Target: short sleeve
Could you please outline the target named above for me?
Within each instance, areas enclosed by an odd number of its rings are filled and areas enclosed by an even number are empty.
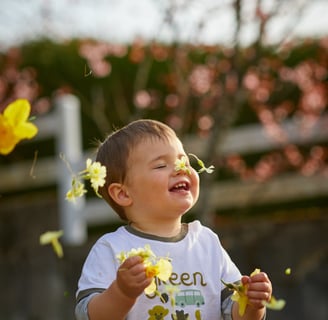
[[[83,266],[81,276],[78,283],[78,289],[76,295],[77,301],[94,292],[101,292],[109,287],[116,277],[117,267],[118,269],[118,262],[109,243],[100,238],[93,247],[90,252]]]

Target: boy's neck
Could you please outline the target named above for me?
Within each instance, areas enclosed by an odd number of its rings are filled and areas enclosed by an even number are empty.
[[[143,233],[160,237],[164,237],[169,238],[174,237],[180,234],[182,225],[180,219],[176,221],[168,223],[156,222],[158,223],[143,223],[141,224],[137,222],[130,222],[130,226],[134,229]]]

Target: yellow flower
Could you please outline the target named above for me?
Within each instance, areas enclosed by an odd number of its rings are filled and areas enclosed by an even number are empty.
[[[105,183],[106,171],[106,167],[102,166],[100,162],[92,162],[92,160],[91,159],[87,159],[86,164],[86,168],[87,174],[84,178],[90,179],[91,185],[94,190],[97,194],[98,196],[98,188],[103,186]]]
[[[68,201],[75,202],[75,199],[82,196],[87,192],[85,188],[84,189],[84,185],[77,177],[73,177],[72,182],[72,187],[66,194],[66,198]]]
[[[215,167],[212,165],[208,167],[205,166],[204,162],[195,155],[191,153],[188,154],[192,156],[197,160],[198,165],[202,168],[200,169],[199,169],[198,173],[201,173],[205,171],[206,172],[210,174],[213,172]]]
[[[235,291],[234,292],[230,300],[236,301],[238,303],[239,307],[239,315],[242,316],[244,315],[248,301],[247,293],[248,285],[239,284],[227,283],[221,280],[224,285],[228,288]],[[281,299],[282,300],[276,300],[274,296],[271,296],[270,301],[268,302],[266,301],[262,301],[263,305],[270,309],[277,310],[281,310],[285,305],[285,301]],[[256,269],[251,273],[250,277],[259,273],[260,273],[260,269]]]
[[[157,263],[154,265],[150,264],[152,263],[143,262],[146,266],[146,276],[150,278],[152,277],[153,279],[150,285],[144,290],[145,294],[151,295],[152,294],[157,290],[156,286],[155,277],[156,277],[163,281],[167,281],[171,275],[172,273],[172,264],[166,259],[160,258]]]
[[[120,252],[120,253],[116,255],[116,257],[120,263],[121,265],[127,258],[126,253],[124,251]]]
[[[41,235],[40,236],[40,244],[43,245],[52,244],[54,250],[58,257],[61,258],[63,257],[63,250],[61,245],[58,239],[63,235],[63,231],[61,230],[59,231],[50,231],[46,232]]]
[[[190,168],[188,167],[187,162],[187,158],[184,156],[182,156],[181,159],[176,159],[175,164],[175,171],[182,171],[188,174],[191,174]]]
[[[82,170],[75,175],[72,175],[72,187],[66,194],[66,200],[74,202],[76,198],[84,195],[87,191],[84,185],[81,181],[81,179],[90,180],[92,188],[93,188],[97,196],[101,197],[98,192],[98,188],[104,185],[105,183],[106,171],[106,167],[101,165],[100,162],[94,162],[90,159],[86,159],[86,169]],[[66,163],[71,172],[72,171],[67,161],[62,157],[62,158]]]
[[[165,282],[166,281],[170,278],[171,275],[173,270],[171,262],[166,258],[160,258],[157,263],[156,265],[157,267],[157,272],[156,276],[161,280]]]
[[[232,296],[231,299],[232,300],[237,302],[239,307],[239,315],[242,316],[244,315],[248,301],[247,293],[248,285],[241,284],[225,283],[225,282],[221,280],[224,285],[230,289],[234,291]],[[260,271],[260,269],[256,269],[251,273],[251,277],[254,275],[258,274]]]
[[[38,128],[33,124],[27,121],[30,113],[31,108],[29,102],[24,99],[18,99],[7,106],[3,113],[4,114],[0,114],[0,154],[6,155],[9,154],[22,139],[30,139],[34,137],[38,132]]]
[[[150,247],[150,245],[145,245],[145,247],[143,248],[133,248],[129,251],[128,252],[122,251],[118,254],[117,253],[116,257],[119,261],[122,264],[127,258],[135,256],[140,256],[143,260],[145,264],[150,262],[152,259],[156,258],[155,254],[153,252]]]
[[[145,287],[144,293],[147,295],[151,295],[157,291],[156,282],[155,283],[155,278],[153,278],[151,283],[146,289]]]
[[[160,280],[164,281],[168,280],[172,273],[172,266],[170,262],[166,259],[161,258],[155,263],[157,264],[153,264],[148,260],[144,260],[144,263],[146,267],[146,276],[150,278],[153,277],[157,276]]]
[[[148,244],[143,248],[134,248],[127,252],[122,251],[116,256],[120,263],[122,263],[128,258],[134,256],[139,256],[143,259],[143,263],[146,269],[146,276],[153,279],[151,283],[144,291],[148,295],[155,293],[157,289],[156,287],[155,278],[156,277],[163,281],[167,281],[172,273],[172,264],[168,258],[160,258],[155,255]]]

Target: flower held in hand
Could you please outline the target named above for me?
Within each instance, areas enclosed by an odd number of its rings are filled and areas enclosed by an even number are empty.
[[[122,264],[127,258],[135,256],[139,256],[143,259],[143,263],[146,269],[146,276],[150,278],[152,277],[154,278],[149,286],[144,290],[145,294],[149,295],[155,293],[157,289],[154,276],[163,281],[167,281],[172,273],[172,265],[169,259],[167,258],[158,257],[154,254],[149,245],[146,245],[144,248],[132,249],[128,252],[120,252],[117,256],[118,261]]]

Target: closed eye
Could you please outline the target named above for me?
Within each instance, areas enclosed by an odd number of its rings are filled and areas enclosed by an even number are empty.
[[[158,169],[165,168],[168,166],[165,164],[161,164],[156,166],[155,165],[155,169]]]

